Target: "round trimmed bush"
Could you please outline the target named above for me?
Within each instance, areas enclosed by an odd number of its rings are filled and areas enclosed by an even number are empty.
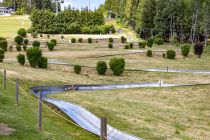
[[[25,44],[23,47],[24,52],[25,50],[26,52],[27,47]]]
[[[133,45],[134,47],[133,43],[129,43],[129,48],[132,49],[133,49]]]
[[[29,40],[28,39],[24,39],[24,44],[27,45],[28,45]]]
[[[8,43],[6,40],[0,40],[0,48],[4,50],[5,51],[7,51]]]
[[[16,48],[17,51],[21,51],[22,50],[21,45],[17,45]]]
[[[20,28],[17,32],[18,35],[24,37],[26,37],[27,32],[26,31],[24,28]]]
[[[113,48],[113,44],[111,43],[109,43],[108,46],[108,48],[111,48],[109,49]]]
[[[4,50],[0,48],[0,63],[2,63],[5,56],[4,55]]]
[[[47,45],[49,50],[52,51],[54,50],[54,45],[55,47],[54,42],[48,42],[48,44]]]
[[[74,73],[76,74],[80,74],[81,72],[81,66],[79,65],[75,65],[74,68]]]
[[[37,68],[36,67],[42,56],[42,51],[37,47],[33,47],[35,48],[31,48],[27,49],[26,54],[27,54],[27,58],[31,67],[33,68]]]
[[[152,48],[153,44],[153,38],[152,40],[151,38],[147,40],[147,46],[151,48]]]
[[[88,38],[88,43],[92,43],[92,38]]]
[[[32,44],[33,47],[38,47],[39,49],[40,45],[40,42],[35,40]]]
[[[187,57],[190,51],[191,46],[189,45],[183,45],[181,48],[181,52],[184,57]]]
[[[113,38],[110,37],[109,39],[109,43],[113,43],[114,42]]]
[[[168,50],[166,54],[167,54],[167,58],[170,59],[175,59],[176,56],[176,52],[173,50]]]
[[[125,49],[129,49],[130,48],[129,45],[125,45],[124,48]]]
[[[38,67],[41,68],[42,68],[46,69],[48,66],[48,58],[46,57],[41,57],[38,63]]]
[[[71,38],[71,43],[76,43],[76,38]]]
[[[126,43],[127,42],[127,38],[126,38],[123,36],[121,36],[121,41],[122,43]]]
[[[147,44],[147,42],[146,41],[143,41],[139,42],[139,47],[141,48],[145,48]]]
[[[107,65],[105,61],[99,61],[97,64],[96,69],[98,74],[100,75],[104,75],[105,74],[107,69]]]
[[[125,62],[124,58],[112,58],[109,63],[110,68],[115,76],[119,76],[120,75],[124,72],[125,66]]]
[[[57,40],[55,39],[53,39],[50,41],[54,43],[54,46],[58,45],[57,44]]]
[[[18,54],[17,57],[18,63],[23,66],[25,65],[25,55],[23,54]]]
[[[147,50],[147,55],[148,57],[152,57],[152,50]]]
[[[203,54],[203,51],[204,45],[201,43],[196,43],[194,46],[194,54],[198,56],[200,59],[202,54]]]
[[[21,36],[16,36],[14,40],[19,46],[23,41],[23,37]]]
[[[81,43],[83,42],[83,38],[78,38],[78,42]]]

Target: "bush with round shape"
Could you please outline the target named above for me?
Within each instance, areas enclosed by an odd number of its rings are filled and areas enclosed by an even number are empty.
[[[147,44],[147,42],[145,41],[140,41],[139,44],[140,49],[141,48],[145,48]]]
[[[121,41],[122,43],[126,43],[127,42],[127,38],[126,38],[123,36],[121,36]]]
[[[78,42],[81,43],[83,42],[83,38],[78,38]]]
[[[111,70],[115,76],[119,76],[124,72],[125,66],[125,62],[124,58],[112,58],[109,63],[110,68]]]
[[[54,46],[58,45],[57,44],[57,40],[55,39],[53,39],[50,41],[54,43]]]
[[[168,50],[166,54],[167,54],[167,58],[170,59],[175,59],[176,56],[176,52],[173,50]]]
[[[125,49],[129,49],[130,48],[129,45],[125,45],[124,48]]]
[[[71,43],[76,43],[76,38],[71,38]]]
[[[194,46],[194,54],[198,56],[200,59],[201,57],[201,56],[203,53],[204,45],[201,43],[196,43]]]
[[[27,45],[28,45],[29,40],[28,39],[24,39],[24,44]]]
[[[163,45],[164,43],[163,39],[161,38],[155,38],[154,41],[155,44],[159,45]]]
[[[23,54],[18,54],[17,57],[18,63],[23,66],[25,65],[25,55]]]
[[[79,74],[81,73],[81,66],[79,65],[75,65],[74,68],[74,73]]]
[[[88,38],[88,43],[92,44],[90,43],[92,43],[92,38]]]
[[[21,45],[16,45],[16,49],[17,51],[21,51],[22,50]]]
[[[113,48],[113,44],[111,43],[109,43],[108,46],[108,48],[111,48],[109,49]]]
[[[109,43],[113,43],[114,42],[113,38],[110,37],[109,39]]]
[[[134,44],[133,43],[129,43],[129,48],[132,49],[133,49]]]
[[[153,44],[153,38],[152,40],[151,38],[147,40],[147,46],[151,48],[152,48]]]
[[[8,43],[6,40],[0,40],[0,48],[4,50],[5,51],[7,51]]]
[[[185,46],[184,44],[181,48],[181,52],[184,57],[187,57],[190,51],[191,46],[187,44]]]
[[[25,44],[23,47],[24,52],[25,50],[26,52],[27,47]]]
[[[38,63],[40,60],[42,56],[42,51],[37,47],[33,48],[31,48],[27,49],[26,54],[27,54],[27,58],[31,67],[33,68],[37,68],[35,67],[39,64]]]
[[[41,33],[40,35],[41,39],[43,36]]]
[[[48,40],[50,37],[49,33],[47,36]]]
[[[35,40],[32,44],[33,47],[38,47],[39,49],[40,45],[40,42]]]
[[[18,35],[24,37],[26,37],[27,33],[25,29],[24,28],[20,28],[17,32]]]
[[[147,50],[147,55],[148,57],[152,57],[152,53],[153,55],[152,50]]]
[[[96,69],[98,74],[100,75],[104,75],[105,74],[107,69],[107,65],[105,61],[99,61],[97,64]]]
[[[14,40],[18,45],[22,45],[21,44],[23,41],[23,37],[21,36],[16,36]]]
[[[54,42],[48,42],[48,44],[47,45],[49,50],[52,51],[54,50],[54,45],[55,47]]]
[[[5,55],[4,57],[4,53],[5,53],[3,49],[0,48],[0,63],[2,63],[4,59]]]
[[[42,56],[39,61],[38,64],[39,69],[40,68],[47,69],[48,65],[48,59],[49,58],[45,57]]]
[[[64,39],[64,36],[61,36],[61,39]]]
[[[162,56],[164,58],[166,58],[166,53],[163,53]]]

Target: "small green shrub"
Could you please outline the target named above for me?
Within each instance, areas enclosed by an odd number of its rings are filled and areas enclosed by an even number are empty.
[[[143,41],[139,42],[139,47],[141,48],[145,48],[147,44],[147,42],[146,41]]]
[[[152,57],[152,53],[153,55],[152,50],[147,50],[147,55],[148,57]]]
[[[166,58],[166,53],[163,53],[162,56],[164,58]]]
[[[81,66],[79,65],[75,65],[74,68],[74,73],[79,74],[81,73]]]
[[[163,45],[164,43],[163,39],[161,38],[155,38],[154,41],[155,44],[159,45]]]
[[[25,50],[26,52],[27,47],[25,44],[23,47],[24,52]]]
[[[18,63],[23,66],[25,65],[25,55],[23,54],[18,54],[17,57]]]
[[[83,42],[83,38],[78,38],[78,42],[81,43]]]
[[[0,40],[7,40],[3,37],[0,37]]]
[[[152,40],[151,38],[147,40],[147,46],[151,48],[152,48],[153,44],[153,38]]]
[[[32,44],[33,47],[38,47],[39,49],[40,45],[40,42],[35,40]]]
[[[61,36],[61,39],[64,39],[64,36]]]
[[[49,50],[52,51],[54,50],[54,45],[55,47],[54,42],[48,42],[48,44],[47,45]]]
[[[13,48],[12,44],[10,47],[9,45],[9,51],[12,52]]]
[[[40,35],[41,39],[43,36],[41,33]]]
[[[125,49],[129,49],[130,48],[129,45],[125,45],[124,48]]]
[[[2,63],[4,59],[5,55],[4,57],[4,50],[0,48],[0,63]]]
[[[47,36],[48,40],[50,37],[49,33]]]
[[[190,51],[191,46],[186,44],[187,45],[183,45],[181,48],[181,52],[184,57],[187,57]]]
[[[129,43],[129,48],[132,49],[133,49],[133,45],[134,47],[133,43]]]
[[[27,49],[26,54],[27,54],[27,58],[31,67],[33,68],[37,68],[35,67],[39,64],[38,63],[40,60],[42,56],[42,51],[37,47],[33,47],[35,48],[31,48]]]
[[[8,43],[6,40],[0,40],[0,48],[4,50],[5,51],[7,51]]]
[[[88,43],[92,44],[90,43],[92,43],[92,38],[88,38]]]
[[[97,64],[96,69],[98,74],[100,75],[104,75],[105,74],[107,69],[107,65],[105,61],[99,61]]]
[[[112,58],[109,63],[110,68],[115,76],[119,76],[120,75],[124,72],[125,66],[125,62],[124,58]]]
[[[33,32],[32,34],[31,32],[31,35],[33,38],[37,38],[38,34],[37,32]]]
[[[26,37],[27,32],[26,31],[24,28],[20,28],[17,32],[18,35],[24,37]]]
[[[111,48],[109,49],[113,48],[113,44],[111,43],[109,43],[108,46],[108,48]]]
[[[46,69],[48,66],[48,58],[46,57],[41,57],[38,63],[38,67],[41,68],[42,68]]]
[[[113,38],[110,37],[109,39],[109,43],[113,43],[114,42]]]
[[[71,38],[71,43],[76,43],[76,38]]]
[[[173,50],[168,50],[166,54],[167,54],[167,58],[170,59],[175,59],[176,56],[176,52]]]
[[[21,45],[16,45],[16,49],[17,51],[21,51],[22,50]]]
[[[29,40],[28,39],[24,39],[24,44],[27,45],[28,45]]]
[[[58,45],[57,44],[57,40],[55,39],[53,39],[50,41],[54,43],[54,46]]]
[[[123,36],[121,36],[121,41],[122,43],[126,43],[127,42],[127,38],[126,38]]]
[[[21,36],[16,36],[14,40],[18,45],[22,45],[21,44],[23,41],[23,37]]]
[[[194,46],[194,54],[198,56],[200,59],[202,54],[203,54],[203,51],[204,45],[201,43],[196,43]]]

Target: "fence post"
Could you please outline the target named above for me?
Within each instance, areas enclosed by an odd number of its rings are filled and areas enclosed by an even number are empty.
[[[19,102],[19,80],[20,79],[16,78],[16,103],[18,106]]]
[[[107,118],[106,117],[102,117],[101,120],[101,133],[100,140],[108,140],[107,137]]]
[[[41,88],[39,93],[38,100],[38,128],[40,132],[42,128],[42,88]]]
[[[6,90],[6,69],[4,69],[3,82],[3,89]]]
[[[168,70],[168,65],[167,68],[167,73],[169,69]]]

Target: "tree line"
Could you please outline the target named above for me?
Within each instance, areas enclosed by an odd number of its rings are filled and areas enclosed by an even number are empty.
[[[166,41],[170,41],[170,39],[175,39],[180,42],[194,42],[200,40],[204,41],[205,40],[207,41],[210,31],[210,0],[106,0],[104,6],[110,15],[115,18],[119,18],[122,23],[126,24],[131,27],[144,38],[148,38],[152,35],[158,35],[162,37]]]

